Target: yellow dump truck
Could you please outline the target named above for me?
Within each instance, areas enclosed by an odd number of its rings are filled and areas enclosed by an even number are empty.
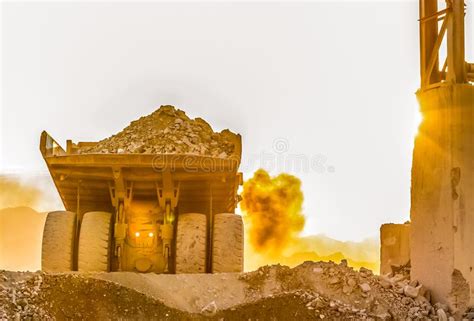
[[[192,155],[166,154],[114,154],[108,153],[80,154],[79,149],[97,144],[80,142],[76,144],[69,140],[65,151],[48,133],[42,132],[40,143],[40,150],[66,210],[48,213],[44,229],[42,252],[42,270],[60,272],[69,271],[125,271],[167,273],[196,273],[241,272],[243,268],[243,226],[241,216],[234,213],[239,200],[238,188],[242,183],[242,173],[238,172],[241,156],[241,136],[229,133],[235,147],[234,155],[226,158]]]

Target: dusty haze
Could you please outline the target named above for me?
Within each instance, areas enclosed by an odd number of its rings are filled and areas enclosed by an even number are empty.
[[[40,269],[41,263],[41,243],[43,226],[46,216],[44,212],[63,208],[48,173],[30,175],[6,175],[0,176],[1,191],[0,196],[1,205],[7,208],[0,209],[0,269],[13,270],[29,270],[34,271]],[[342,242],[323,235],[317,235],[304,237],[298,236],[298,231],[301,231],[302,225],[295,230],[290,227],[291,237],[286,238],[284,243],[264,243],[270,248],[270,252],[266,252],[252,244],[247,230],[245,241],[245,271],[253,270],[265,264],[279,263],[294,266],[306,260],[331,260],[338,262],[344,258],[348,259],[350,265],[357,267],[364,266],[378,271],[379,250],[378,245],[378,239],[368,239],[361,242]],[[297,178],[289,178],[292,187],[296,189],[293,194],[288,194],[299,199],[302,195],[297,182]],[[274,230],[270,230],[270,240],[274,241],[277,236]],[[288,223],[284,216],[285,212],[279,212],[280,219]],[[272,179],[266,176],[267,184],[271,184]],[[298,210],[302,204],[296,206],[298,215],[302,215]],[[296,204],[289,199],[286,199],[291,204]],[[250,181],[252,185],[256,181]],[[272,189],[278,192],[279,189]],[[267,228],[272,227],[267,224]]]
[[[325,233],[334,239],[359,240],[375,235],[383,222],[405,222],[409,216],[411,158],[413,139],[417,124],[417,104],[414,93],[419,86],[417,2],[413,1],[347,1],[263,3],[180,3],[147,1],[142,2],[94,2],[2,3],[2,99],[0,139],[0,169],[46,169],[38,151],[38,139],[42,130],[46,130],[63,145],[66,140],[97,141],[119,131],[132,120],[150,113],[162,104],[171,104],[184,109],[192,117],[203,117],[218,130],[229,128],[243,136],[243,168],[246,179],[262,166],[273,175],[286,171],[299,177],[305,192],[306,235]],[[287,143],[279,155],[286,159],[293,156],[318,157],[321,163],[317,170],[283,169],[263,163],[262,154],[274,156],[273,142],[281,138]],[[473,61],[472,30],[466,29],[467,60]],[[467,7],[467,25],[472,25],[473,8],[471,0]]]

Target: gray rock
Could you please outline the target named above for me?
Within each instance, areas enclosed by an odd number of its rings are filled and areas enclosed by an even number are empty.
[[[213,301],[211,302],[202,308],[201,313],[202,313],[208,316],[214,316],[217,311],[217,306],[215,302],[216,301]]]
[[[438,309],[436,313],[437,313],[438,319],[440,321],[448,321],[448,318],[445,311],[442,309]]]
[[[403,293],[407,296],[412,298],[416,298],[419,294],[419,291],[420,287],[415,287],[408,285],[406,285],[403,289]]]
[[[363,283],[359,285],[360,289],[364,292],[369,292],[371,289],[370,285],[367,283]]]

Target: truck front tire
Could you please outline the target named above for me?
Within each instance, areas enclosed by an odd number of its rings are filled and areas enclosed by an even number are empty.
[[[242,216],[230,213],[224,213],[214,215],[214,221],[212,247],[212,273],[220,273],[243,272],[243,244],[244,234]]]
[[[110,268],[111,246],[111,242],[112,214],[105,212],[88,212],[84,214],[81,225],[78,247],[78,271],[85,272],[108,272]]]
[[[68,211],[55,211],[47,214],[47,216],[43,232],[42,245],[42,270],[46,272],[65,272],[73,270],[74,258],[74,246],[76,226],[76,214]]]
[[[206,250],[207,228],[207,220],[205,214],[191,213],[187,214],[181,214],[178,216],[176,242],[176,264],[175,269],[177,274],[182,273],[206,273]]]

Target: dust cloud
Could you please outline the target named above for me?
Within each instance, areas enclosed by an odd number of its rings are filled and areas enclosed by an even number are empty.
[[[62,205],[50,177],[41,173],[33,174],[8,174],[0,175],[0,269],[19,271],[23,271],[27,270],[34,271],[40,269],[41,251],[41,243],[44,223],[46,217],[45,212],[64,209]]]
[[[41,173],[4,174],[0,174],[0,209],[11,207],[22,207],[24,206],[33,208],[41,212],[45,211],[60,210],[64,208],[49,174],[39,172]]]
[[[266,171],[260,169],[245,183],[243,188],[241,208],[245,215],[246,223],[248,226],[247,233],[248,240],[255,250],[272,256],[277,254],[289,246],[292,241],[299,236],[303,229],[305,224],[305,218],[302,212],[303,196],[301,189],[301,181],[296,177],[286,174],[281,174],[275,177],[271,177]]]
[[[46,217],[45,213],[40,213],[29,207],[10,207],[8,208],[0,209],[0,270],[23,271],[35,271],[40,269],[41,264],[41,249],[43,228]]]
[[[360,242],[344,242],[332,239],[323,235],[301,236],[305,223],[305,216],[303,212],[303,203],[304,197],[301,188],[301,182],[297,177],[283,173],[272,178],[265,170],[261,169],[254,173],[254,176],[244,183],[240,206],[245,224],[246,241],[245,248],[245,270],[253,270],[263,265],[279,263],[290,266],[295,266],[307,260],[316,261],[330,261],[339,262],[345,258],[350,266],[358,268],[363,266],[378,272],[379,262],[379,243],[376,238],[364,240]]]
[[[41,192],[39,188],[35,186],[27,184],[16,178],[7,176],[0,176],[0,208],[19,206],[20,205],[32,207],[36,206],[41,199]]]

